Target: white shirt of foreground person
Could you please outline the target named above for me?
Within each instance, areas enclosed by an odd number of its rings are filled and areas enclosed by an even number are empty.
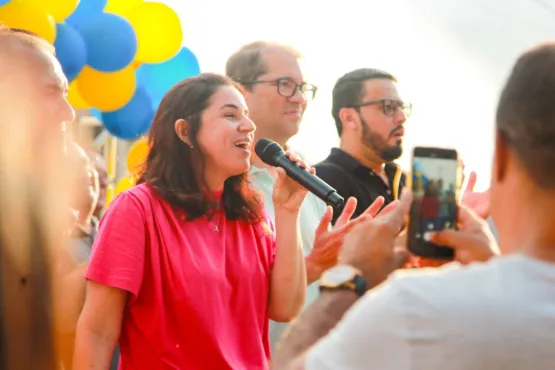
[[[555,265],[517,254],[494,258],[486,263],[475,263],[464,267],[455,262],[438,269],[399,271],[356,303],[334,330],[311,349],[306,355],[305,369],[315,370],[336,369],[344,370],[367,369],[392,370],[430,370],[439,369],[458,370],[529,369],[540,370],[555,369]]]
[[[326,204],[312,193],[308,193],[304,201],[300,211],[300,230],[302,243],[305,256],[309,254],[313,248],[315,236],[315,232],[326,210]],[[253,185],[257,187],[263,194],[264,205],[267,212],[274,222],[274,210],[272,198],[273,189],[275,181],[267,170],[259,168],[255,166],[251,166],[250,172]],[[289,323],[281,323],[270,321],[270,338],[272,349],[274,353],[276,344],[280,341]],[[308,307],[319,296],[319,285],[317,281],[307,287],[305,303],[304,308]]]

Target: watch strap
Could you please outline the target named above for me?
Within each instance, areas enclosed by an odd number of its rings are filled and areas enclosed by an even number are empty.
[[[335,287],[327,286],[320,285],[320,291],[341,290],[349,290],[354,291],[360,298],[364,295],[368,289],[366,281],[361,275],[355,275],[353,280],[344,283]]]

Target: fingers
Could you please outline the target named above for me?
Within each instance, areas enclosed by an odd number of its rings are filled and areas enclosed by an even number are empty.
[[[371,216],[361,215],[361,216],[345,224],[340,227],[334,227],[334,228],[331,233],[339,235],[343,235],[350,231],[353,227],[364,222],[373,220]]]
[[[471,237],[468,233],[464,232],[460,232],[456,230],[450,229],[446,229],[446,230],[430,233],[430,241],[438,245],[447,246],[455,249],[459,247],[463,246],[469,243]]]
[[[306,161],[302,160],[298,155],[290,151],[286,151],[286,154],[292,162],[296,162],[297,163],[303,168],[307,170],[313,174],[315,174],[315,169],[309,165]]]
[[[482,225],[482,220],[480,216],[476,214],[473,210],[463,205],[459,205],[458,216],[458,222],[462,229],[473,229],[478,227]]]
[[[350,196],[345,204],[345,205],[341,214],[338,218],[335,224],[336,229],[337,228],[341,227],[347,223],[348,223],[354,213],[355,209],[356,211],[357,202],[356,198]]]
[[[283,186],[286,178],[287,176],[285,170],[279,167],[276,167],[277,178],[274,185],[274,188],[279,188]]]
[[[331,221],[333,216],[333,210],[331,206],[327,206],[326,210],[322,218],[321,219],[319,224],[315,232],[316,237],[321,234],[326,232]]]
[[[374,200],[374,201],[363,213],[363,215],[368,215],[372,217],[375,217],[378,213],[382,207],[385,201],[384,197],[380,196]]]
[[[390,203],[379,212],[378,216],[381,217],[382,217],[388,214],[392,211],[397,208],[399,204],[399,200],[394,200],[394,201]]]
[[[337,258],[337,255],[343,243],[344,239],[342,235],[332,235],[326,242],[321,244],[321,248],[317,251],[324,257],[331,258],[329,257]]]
[[[287,157],[291,160],[295,162],[299,160],[299,156],[291,151],[289,150],[288,149],[285,153]]]
[[[472,171],[469,175],[467,185],[465,191],[466,192],[473,192],[477,181],[477,173],[474,171]]]
[[[408,211],[410,208],[412,204],[412,193],[409,188],[404,188],[401,193],[401,195],[399,199],[401,204],[401,208],[404,210]]]
[[[486,261],[499,254],[499,250],[492,236],[488,235],[489,231],[464,231],[446,230],[432,235],[431,240],[435,243],[451,247],[455,250],[456,260],[464,264],[476,261]]]
[[[392,206],[393,209],[387,211],[387,213],[384,217],[391,226],[399,230],[404,224],[406,215],[409,213],[412,202],[412,196],[411,191],[404,187],[399,201],[393,202],[384,209],[385,210]],[[391,205],[395,203],[394,207]]]

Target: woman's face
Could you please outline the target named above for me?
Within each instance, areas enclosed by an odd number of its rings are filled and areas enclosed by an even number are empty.
[[[223,86],[211,97],[209,106],[202,113],[200,129],[197,136],[197,143],[205,159],[205,175],[208,186],[214,190],[221,187],[227,178],[247,172],[250,168],[251,146],[253,142],[256,125],[249,119],[247,107],[244,98],[236,88],[229,86]]]

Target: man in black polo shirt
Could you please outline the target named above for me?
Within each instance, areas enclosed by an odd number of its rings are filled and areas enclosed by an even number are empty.
[[[352,195],[359,201],[353,217],[357,217],[379,196],[384,196],[386,205],[397,198],[405,184],[406,179],[400,167],[392,162],[401,156],[404,133],[404,124],[411,111],[411,105],[403,102],[400,98],[396,85],[396,78],[387,72],[370,68],[363,68],[347,73],[336,82],[333,91],[332,113],[340,138],[340,148],[332,148],[330,156],[315,166],[318,176],[335,188],[346,199]],[[333,223],[342,212],[335,211]]]

